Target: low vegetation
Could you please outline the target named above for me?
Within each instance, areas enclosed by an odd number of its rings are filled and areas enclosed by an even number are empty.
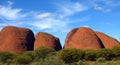
[[[69,49],[64,49],[58,52],[57,55],[60,59],[62,59],[65,63],[69,63],[78,62],[78,61],[83,59],[84,55],[84,52],[82,50],[78,49],[74,49],[68,48]]]
[[[88,60],[93,61],[95,61],[97,57],[97,55],[95,54],[97,54],[96,50],[86,50],[85,52],[84,59],[90,61]]]
[[[105,49],[105,48],[97,50],[83,50],[70,48],[59,50],[61,51],[55,51],[54,49],[47,47],[41,47],[34,51],[29,51],[19,54],[15,54],[7,52],[0,52],[0,65],[119,65],[120,63],[120,46],[116,46],[111,49]]]

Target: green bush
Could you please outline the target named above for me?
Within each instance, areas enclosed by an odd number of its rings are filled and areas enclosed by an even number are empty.
[[[76,62],[67,64],[64,65],[85,65],[83,61],[78,61],[80,62]],[[88,65],[88,64],[87,63],[87,65]]]
[[[97,54],[96,50],[87,50],[86,49],[85,54],[84,56],[85,60],[95,61],[96,59],[96,52]]]
[[[34,51],[27,51],[22,54],[25,55],[26,55],[31,57],[32,59],[33,60],[34,60],[36,55]]]
[[[111,49],[104,49],[106,48],[98,50],[97,54],[97,58],[105,58],[107,60],[111,60],[114,56],[114,55]]]
[[[61,50],[57,53],[57,56],[61,59],[66,63],[70,63],[77,62],[82,59],[83,59],[84,55],[84,52],[82,50],[78,49],[75,49],[70,48]]]
[[[30,64],[28,63],[32,62],[32,58],[30,56],[21,54],[19,56],[18,54],[14,60],[16,64]]]
[[[55,50],[49,47],[41,47],[36,50],[35,51],[37,59],[44,58],[50,54],[51,53],[55,52]]]
[[[95,61],[100,62],[105,62],[107,60],[104,58],[99,58]]]
[[[113,47],[112,50],[116,57],[120,57],[120,45],[117,45]]]
[[[13,56],[15,55],[9,52],[0,52],[0,62],[7,63],[13,62],[12,59],[13,61]]]
[[[49,56],[45,58],[40,60],[39,62],[34,62],[29,65],[64,65],[64,62],[62,60],[55,56]]]
[[[42,61],[38,62],[33,62],[29,64],[31,65],[42,65],[40,62]]]
[[[57,57],[53,56],[50,56],[44,59],[44,65],[63,65],[64,63],[64,61],[63,61]]]
[[[115,57],[111,60],[114,61],[120,60],[120,57]]]

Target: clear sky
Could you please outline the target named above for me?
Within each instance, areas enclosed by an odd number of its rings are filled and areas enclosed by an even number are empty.
[[[104,33],[119,40],[120,40],[120,0],[0,0],[0,29],[1,29],[5,26],[9,25],[13,25],[15,26],[29,28],[36,34],[36,32],[47,32],[59,38],[62,44],[63,45],[64,45],[64,41],[68,32],[70,31],[70,29],[83,26],[92,28],[95,31],[99,31]]]

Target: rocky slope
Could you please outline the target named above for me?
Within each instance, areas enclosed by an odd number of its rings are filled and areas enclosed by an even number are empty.
[[[21,53],[25,51],[32,50],[33,50],[34,40],[35,40],[33,32],[29,29],[25,28],[20,28],[13,26],[7,26],[3,28],[0,33],[0,51],[7,51],[15,53]]]
[[[58,38],[53,36],[53,35],[46,33],[42,32],[38,32],[36,35],[36,38],[34,46],[34,50],[35,50],[40,47],[43,46],[51,47],[52,48],[58,51],[58,50],[62,49],[60,42]]]
[[[96,32],[96,34],[98,37],[102,42],[105,48],[111,48],[118,44],[119,42],[115,39],[101,32]]]
[[[30,29],[26,28],[21,28],[13,26],[7,26],[3,28],[0,32],[0,52],[5,51],[11,52],[14,53],[21,53],[26,51],[35,50],[42,46],[45,46],[50,47],[58,51],[58,50],[62,49],[61,44],[59,40],[60,39],[48,33],[42,32],[38,32],[35,38],[33,33]],[[116,45],[120,43],[115,39],[103,33],[99,32],[95,32],[91,29],[87,27],[81,27],[79,28],[75,28],[70,31],[67,36],[65,41],[64,48],[77,48],[85,50],[88,49],[92,49],[96,50],[102,48],[111,48]]]
[[[93,30],[87,27],[79,27],[81,28],[76,28],[70,31],[67,36],[65,42],[64,48],[75,48],[84,49],[82,50],[87,49],[99,49],[104,47],[100,40],[97,36]]]
[[[64,48],[72,48],[87,49],[94,49],[107,48],[111,48],[120,43],[115,39],[103,33],[99,32],[95,32],[91,29],[87,27],[79,27],[81,28],[76,28],[71,30],[68,34],[65,41]]]

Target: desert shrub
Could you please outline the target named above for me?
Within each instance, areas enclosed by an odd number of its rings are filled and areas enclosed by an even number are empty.
[[[31,63],[29,64],[31,65],[43,65],[39,62],[33,62]]]
[[[116,57],[120,57],[120,45],[117,45],[113,47],[112,50]]]
[[[49,47],[41,47],[36,50],[35,51],[36,57],[37,59],[44,58],[51,53],[55,52],[55,50]]]
[[[115,57],[111,60],[115,61],[120,60],[120,57]]]
[[[0,52],[0,62],[7,63],[14,62],[12,61],[14,54],[13,53],[7,52]]]
[[[86,49],[85,54],[84,56],[85,60],[95,61],[96,59],[96,52],[97,54],[96,50],[87,50]]]
[[[114,55],[111,49],[104,49],[106,48],[98,50],[97,54],[97,58],[105,58],[107,60],[111,60],[114,56]]]
[[[1,65],[2,65],[1,61],[0,64]]]
[[[63,64],[66,65],[85,65],[85,63],[84,62],[80,60],[79,62],[70,63],[68,64]],[[87,65],[88,65],[88,64],[87,63]]]
[[[104,58],[99,58],[95,61],[100,62],[105,62],[107,60]]]
[[[68,65],[85,65],[83,61],[80,60],[79,62],[69,63],[71,64],[65,64]]]
[[[25,55],[30,56],[32,60],[34,60],[36,55],[34,51],[27,51],[22,54]]]
[[[83,59],[84,53],[82,50],[78,49],[67,48],[69,49],[64,49],[59,51],[57,54],[57,56],[61,59],[66,63],[71,63],[76,62],[82,59]]]
[[[15,63],[18,64],[30,64],[28,63],[32,62],[32,58],[31,57],[27,55],[19,54],[19,56],[18,54],[14,60]]]
[[[55,56],[49,56],[45,58],[44,59],[39,61],[40,62],[34,62],[29,65],[64,65],[64,62],[62,60]]]
[[[44,60],[44,65],[63,65],[64,63],[65,62],[57,57],[53,56],[49,56],[50,57],[46,57]]]

